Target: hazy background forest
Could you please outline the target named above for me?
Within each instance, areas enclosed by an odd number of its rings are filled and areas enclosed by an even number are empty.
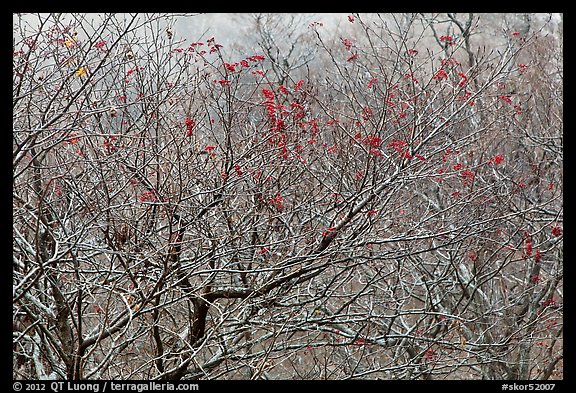
[[[396,13],[392,14],[13,14],[13,379],[199,380],[212,379],[560,380],[563,370],[563,14]]]

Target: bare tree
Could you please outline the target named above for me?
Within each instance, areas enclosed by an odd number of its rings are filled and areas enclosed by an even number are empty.
[[[491,47],[482,42],[484,15],[358,14],[346,16],[341,29],[289,15],[253,15],[260,52],[223,48],[215,37],[189,42],[174,32],[177,15],[15,15],[13,75],[13,378],[132,379],[561,379],[563,339],[562,165],[562,38],[532,27],[529,35],[506,29]]]

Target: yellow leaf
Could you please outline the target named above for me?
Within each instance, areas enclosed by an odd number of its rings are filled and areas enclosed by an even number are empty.
[[[65,45],[69,48],[71,48],[75,46],[76,45],[76,41],[72,38],[65,40]]]
[[[83,67],[79,68],[76,72],[76,76],[80,76],[79,77],[87,75],[86,74],[86,72],[85,67]]]

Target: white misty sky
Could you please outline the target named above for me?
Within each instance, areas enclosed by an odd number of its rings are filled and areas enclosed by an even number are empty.
[[[242,23],[242,14],[226,13],[207,13],[187,18],[183,18],[175,27],[177,33],[190,40],[200,39],[205,40],[210,37],[214,36],[217,42],[223,45],[228,45],[233,44],[238,37],[244,34],[249,34],[248,26]],[[326,28],[333,28],[339,23],[345,22],[348,14],[342,13],[301,13],[308,22],[319,21],[323,22]]]

